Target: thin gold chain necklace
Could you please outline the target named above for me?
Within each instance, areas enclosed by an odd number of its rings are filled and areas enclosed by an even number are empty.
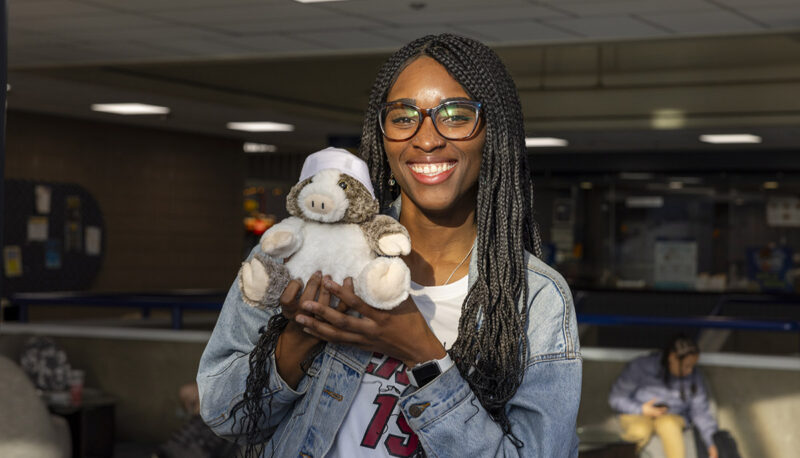
[[[464,257],[459,263],[447,279],[441,286],[447,285],[453,276],[456,272],[463,264],[470,255],[472,252],[474,248],[474,244],[473,244],[470,249]]]

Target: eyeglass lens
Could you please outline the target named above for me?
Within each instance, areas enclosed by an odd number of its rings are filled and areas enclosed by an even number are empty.
[[[455,102],[437,106],[432,114],[435,129],[443,136],[449,139],[463,139],[469,137],[473,132],[478,120],[478,108],[473,104]],[[384,133],[390,140],[405,140],[410,138],[416,133],[423,118],[422,113],[412,105],[398,104],[385,107],[382,119],[382,125]]]

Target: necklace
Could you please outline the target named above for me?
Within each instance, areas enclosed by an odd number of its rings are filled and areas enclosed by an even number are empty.
[[[440,286],[442,286],[447,285],[451,279],[452,277],[456,272],[463,264],[470,255],[472,252],[474,248],[474,243],[471,248],[460,262],[452,272],[445,282]]]

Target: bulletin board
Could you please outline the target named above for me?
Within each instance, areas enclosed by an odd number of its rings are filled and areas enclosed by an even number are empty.
[[[3,225],[3,260],[2,264],[3,280],[2,294],[6,296],[14,293],[27,292],[84,290],[89,288],[101,267],[105,244],[105,230],[102,213],[97,202],[87,190],[76,184],[21,180],[5,180],[5,187]]]

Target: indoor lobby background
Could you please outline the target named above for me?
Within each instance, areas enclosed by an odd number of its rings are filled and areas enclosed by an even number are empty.
[[[484,41],[497,51],[513,76],[522,101],[538,219],[545,243],[545,260],[566,277],[575,299],[585,372],[578,430],[588,444],[614,419],[606,395],[626,362],[657,347],[679,330],[697,338],[702,352],[700,363],[714,400],[717,420],[736,437],[743,457],[797,457],[800,426],[800,3],[796,0],[339,0],[8,0],[7,103],[2,206],[3,267],[0,354],[18,362],[30,336],[50,336],[66,354],[72,367],[84,371],[86,393],[103,394],[105,426],[85,426],[71,446],[104,451],[136,446],[143,450],[167,440],[187,419],[177,390],[195,378],[198,361],[226,292],[246,254],[269,225],[285,217],[285,194],[296,180],[305,155],[328,146],[357,149],[368,92],[380,64],[402,44],[428,33],[451,32]],[[104,105],[123,103],[151,111],[123,115]]]

